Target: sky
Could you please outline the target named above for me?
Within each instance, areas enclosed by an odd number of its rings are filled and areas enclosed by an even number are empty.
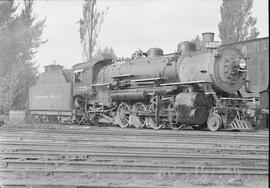
[[[97,6],[98,10],[104,10],[109,7],[108,13],[105,18],[99,35],[97,41],[97,48],[112,47],[118,57],[130,57],[133,52],[139,49],[146,51],[152,47],[158,47],[163,49],[165,53],[170,53],[175,51],[176,47],[179,42],[192,39],[204,32],[215,32],[215,40],[219,41],[218,32],[218,24],[221,20],[220,15],[220,7],[223,0],[97,0]],[[46,26],[44,30],[42,38],[49,41],[38,49],[36,56],[36,60],[42,73],[44,66],[55,62],[62,65],[67,68],[71,68],[75,64],[83,61],[82,50],[82,45],[80,44],[79,27],[78,21],[82,16],[82,0],[37,0],[34,7],[34,11],[40,19],[46,18]],[[254,0],[254,5],[251,14],[257,18],[257,27],[260,32],[259,38],[269,36],[269,28],[268,0]]]

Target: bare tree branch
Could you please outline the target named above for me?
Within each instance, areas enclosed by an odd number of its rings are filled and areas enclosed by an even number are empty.
[[[83,47],[83,54],[85,58],[86,61],[89,61],[91,58],[95,49],[97,39],[102,25],[104,21],[104,17],[105,17],[108,11],[108,7],[106,10],[98,11],[96,7],[96,0],[84,0],[83,7],[83,16],[84,17],[79,20],[80,28],[79,30],[81,43]]]

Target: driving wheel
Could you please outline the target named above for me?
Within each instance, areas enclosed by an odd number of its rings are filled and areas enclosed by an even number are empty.
[[[119,126],[123,128],[127,127],[129,126],[130,112],[130,106],[126,103],[122,103],[118,106],[117,111],[117,117],[119,121]]]
[[[146,118],[142,116],[139,116],[138,113],[142,112],[146,112],[147,110],[147,108],[145,104],[140,102],[138,102],[134,104],[131,109],[132,114],[130,115],[131,123],[134,127],[139,128],[143,128],[146,124]]]

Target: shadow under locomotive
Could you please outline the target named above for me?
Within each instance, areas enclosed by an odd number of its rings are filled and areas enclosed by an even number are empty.
[[[161,48],[151,48],[145,53],[141,51],[134,53],[131,59],[119,62],[114,62],[110,55],[104,54],[94,58],[89,62],[77,64],[70,70],[63,70],[62,66],[52,65],[45,67],[45,72],[41,74],[36,85],[30,88],[29,103],[29,114],[32,119],[42,121],[47,121],[51,119],[56,119],[60,122],[81,123],[88,123],[92,124],[105,123],[115,124],[124,127],[132,126],[138,128],[147,127],[157,129],[168,127],[176,130],[191,126],[195,129],[203,129],[207,128],[212,131],[216,131],[220,129],[245,130],[251,130],[257,127],[259,122],[259,107],[250,108],[249,103],[256,102],[251,99],[241,97],[239,90],[246,84],[247,64],[247,58],[234,47],[219,47],[215,41],[213,33],[203,33],[204,48],[197,51],[195,44],[186,41],[179,44],[176,53],[164,55]]]

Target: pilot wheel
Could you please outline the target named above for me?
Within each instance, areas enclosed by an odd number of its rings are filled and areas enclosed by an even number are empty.
[[[215,131],[219,130],[222,126],[222,120],[221,116],[217,113],[213,112],[215,113],[211,113],[208,118],[207,123],[207,128],[211,131]]]

